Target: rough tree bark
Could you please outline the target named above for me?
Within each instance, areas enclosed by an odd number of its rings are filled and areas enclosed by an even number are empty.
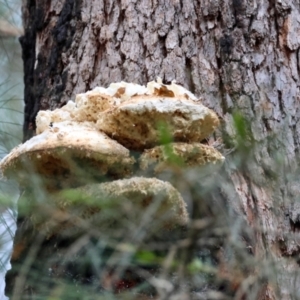
[[[247,221],[252,228],[256,229],[253,253],[260,257],[272,257],[278,266],[277,285],[267,284],[260,299],[291,299],[292,294],[300,296],[300,286],[297,282],[299,271],[298,260],[292,258],[299,255],[300,225],[298,197],[300,189],[296,176],[298,155],[300,143],[299,87],[300,65],[300,5],[298,0],[218,0],[214,1],[178,0],[107,0],[103,1],[91,0],[38,1],[26,0],[23,5],[23,12],[25,33],[21,40],[25,70],[25,101],[24,140],[34,134],[36,113],[40,110],[59,108],[78,93],[89,90],[96,86],[107,86],[112,82],[125,81],[143,84],[160,77],[167,83],[175,79],[202,99],[203,103],[217,112],[222,120],[222,129],[216,139],[226,136],[230,139],[235,136],[233,112],[238,109],[249,122],[247,137],[255,143],[250,164],[247,159],[240,170],[235,169],[230,163],[226,163],[226,172],[231,181],[231,192],[222,189],[222,195]],[[234,148],[227,160],[234,159]],[[224,152],[228,146],[225,142]]]

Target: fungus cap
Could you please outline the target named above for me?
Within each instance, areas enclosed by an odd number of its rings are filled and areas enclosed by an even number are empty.
[[[130,216],[132,210],[136,210],[137,214],[141,217],[146,209],[153,209],[151,219],[158,223],[161,223],[165,229],[171,229],[177,226],[182,226],[187,225],[188,219],[188,214],[186,209],[186,205],[179,192],[169,183],[155,178],[134,177],[129,179],[117,180],[112,182],[100,184],[102,191],[110,198],[123,199],[125,205],[131,204],[131,208],[127,207]],[[83,187],[87,194],[94,195],[98,192],[92,185]]]
[[[152,168],[154,169],[154,173],[159,173],[173,166],[198,167],[205,166],[209,166],[210,168],[217,169],[222,166],[225,159],[221,153],[214,148],[210,146],[198,143],[193,143],[189,144],[185,143],[171,143],[165,145],[159,146],[149,149],[145,150],[140,157],[139,162],[141,170],[148,171]]]
[[[36,133],[38,134],[48,129],[49,124],[66,121],[70,121],[83,122],[87,121],[97,123],[99,113],[100,113],[109,109],[113,109],[125,102],[130,100],[135,97],[142,96],[146,98],[150,96],[157,97],[164,97],[180,99],[188,99],[193,101],[198,99],[194,95],[183,87],[173,82],[169,85],[163,85],[160,78],[156,81],[148,82],[147,86],[131,83],[124,82],[112,83],[108,88],[100,87],[96,87],[92,90],[85,93],[77,94],[76,97],[75,102],[70,101],[64,106],[53,111],[40,111],[37,116],[36,121],[37,128]]]
[[[82,226],[82,222],[86,222],[88,227],[99,230],[105,235],[105,229],[109,229],[109,234],[112,235],[114,230],[119,232],[123,230],[134,230],[137,228],[142,228],[147,231],[147,237],[154,236],[161,236],[168,232],[177,228],[182,228],[186,226],[188,222],[188,215],[185,203],[178,191],[169,183],[154,178],[134,177],[132,178],[97,184],[89,184],[78,188],[65,190],[52,195],[51,205],[55,204],[58,210],[52,209],[53,215],[46,215],[51,213],[51,208],[44,212],[34,212],[31,219],[35,225],[46,231],[47,235],[53,235],[56,227],[57,233],[61,234],[66,229],[71,231]],[[61,221],[64,227],[59,226]]]
[[[61,122],[55,124],[40,134],[15,148],[1,161],[0,168],[4,176],[9,177],[15,177],[22,185],[27,183],[30,179],[28,175],[31,170],[47,181],[52,188],[56,186],[61,187],[60,184],[71,186],[78,184],[82,179],[83,175],[87,176],[91,173],[96,176],[106,175],[106,174],[115,176],[119,178],[130,174],[134,159],[130,157],[129,152],[126,148],[110,138],[105,134],[96,130],[92,124],[88,123]]]
[[[213,111],[199,103],[189,100],[181,98],[153,96],[136,96],[129,101],[123,102],[118,106],[100,113],[96,125],[99,130],[103,131],[129,149],[138,150],[142,150],[156,146],[161,141],[159,125],[165,126],[175,142],[199,142],[210,135],[216,129],[219,124],[218,117]]]
[[[85,93],[77,94],[75,99],[77,110],[75,114],[75,119],[78,121],[91,121],[96,122],[98,117],[98,113],[119,105],[123,102],[128,100],[134,95],[143,95],[149,93],[148,89],[144,86],[132,83],[120,82],[118,83],[113,83],[107,88],[97,87],[92,90]]]
[[[90,91],[76,95],[76,109],[75,117],[76,121],[91,121],[96,122],[97,120],[98,113],[119,105],[124,102],[128,101],[134,97],[139,96],[147,96],[151,95],[156,96],[175,97],[179,99],[183,99],[198,100],[195,96],[183,87],[172,82],[172,84],[168,85],[163,85],[160,78],[157,82],[153,81],[148,83],[147,87],[138,84],[125,82],[113,83],[107,88],[97,87]]]
[[[36,119],[36,134],[39,134],[49,129],[49,126],[53,125],[51,124],[58,123],[68,121],[73,121],[77,110],[76,105],[73,101],[69,100],[67,104],[60,108],[56,109],[52,111],[48,110],[43,110],[38,112]]]

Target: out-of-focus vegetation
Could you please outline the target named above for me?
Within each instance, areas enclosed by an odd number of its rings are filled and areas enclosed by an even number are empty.
[[[21,8],[20,10],[21,1],[17,0],[1,0],[0,3],[0,94],[0,159],[6,155],[12,148],[19,144],[22,140],[23,106],[23,65],[21,57],[21,48],[17,36],[2,36],[1,32],[13,29],[10,33],[16,32],[16,28],[21,28],[22,23],[21,18]],[[3,294],[4,280],[5,273],[9,265],[12,246],[12,240],[15,229],[16,212],[14,208],[14,203],[18,194],[18,188],[16,184],[12,182],[4,181],[0,178],[0,197],[1,201],[0,208],[0,298],[5,299]]]
[[[2,20],[12,25],[13,26],[21,28],[22,24],[21,13],[21,5],[22,1],[20,0],[0,0],[0,20]]]
[[[149,237],[159,220],[151,217],[159,204],[159,199],[152,198],[153,203],[143,210],[137,211],[130,198],[110,199],[100,193],[96,196],[86,195],[75,189],[70,189],[56,194],[45,190],[37,174],[29,175],[35,180],[23,194],[19,202],[19,213],[21,218],[27,219],[26,226],[17,239],[17,251],[14,258],[16,267],[7,279],[14,284],[12,299],[187,299],[257,299],[266,282],[271,283],[276,281],[276,270],[271,258],[261,260],[253,254],[253,233],[242,217],[235,212],[224,196],[234,199],[233,187],[223,167],[218,173],[208,167],[198,167],[188,168],[176,157],[167,144],[163,143],[172,166],[177,163],[178,167],[167,169],[156,177],[170,182],[182,195],[188,206],[190,221],[187,227]],[[241,159],[250,159],[240,143],[248,124],[242,115],[236,114],[234,118],[236,137],[232,137],[231,144],[235,145],[225,162],[238,170]],[[162,143],[171,141],[166,128],[161,126]],[[147,177],[149,174],[137,171],[138,175]],[[256,144],[252,142],[247,149],[247,153]],[[28,245],[27,249],[21,249],[21,243]],[[82,166],[82,176],[86,177],[84,166]],[[18,267],[16,262],[23,262]]]
[[[21,48],[17,37],[0,37],[0,157],[7,153],[22,140],[23,105],[23,69],[21,55]],[[4,20],[10,23],[20,24],[20,1],[0,1],[0,20]]]

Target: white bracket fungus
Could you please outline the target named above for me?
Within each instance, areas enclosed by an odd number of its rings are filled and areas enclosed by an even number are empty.
[[[52,194],[52,201],[47,210],[44,206],[42,212],[31,215],[31,220],[38,229],[43,231],[47,237],[54,236],[57,230],[61,234],[67,234],[68,230],[77,227],[79,231],[83,221],[88,221],[89,227],[94,228],[101,228],[102,233],[109,229],[111,235],[114,230],[122,230],[143,228],[147,233],[147,239],[155,235],[156,238],[163,237],[165,233],[186,226],[188,222],[188,216],[185,203],[178,191],[169,183],[153,178],[134,177],[132,178],[97,184],[90,184],[74,189]],[[78,200],[73,200],[75,195]],[[68,195],[72,195],[71,200]]]
[[[167,145],[157,146],[153,148],[145,150],[140,157],[139,161],[141,170],[148,171],[153,165],[155,174],[157,174],[173,166],[181,166],[182,164],[186,167],[194,167],[209,166],[210,171],[220,168],[223,163],[225,159],[217,150],[210,146],[197,143],[193,143],[189,144],[185,143],[171,143]]]
[[[128,150],[117,142],[111,139],[105,134],[95,129],[91,124],[64,121],[59,123],[54,123],[53,127],[49,127],[40,134],[35,136],[26,142],[13,149],[1,162],[1,168],[4,176],[9,177],[14,177],[24,186],[28,185],[31,179],[29,175],[31,171],[39,175],[44,182],[47,189],[51,190],[59,188],[77,186],[81,183],[87,183],[86,178],[92,179],[91,173],[97,176],[111,175],[118,178],[122,178],[130,175],[132,167],[135,161],[129,154]]]
[[[145,86],[123,82],[111,84],[107,89],[98,87],[86,93],[77,95],[75,103],[71,101],[61,108],[53,111],[40,111],[36,117],[37,135],[25,143],[12,150],[10,154],[3,159],[0,165],[0,169],[7,177],[14,176],[24,185],[28,184],[27,170],[31,167],[45,181],[46,188],[50,191],[60,188],[67,188],[81,185],[85,183],[79,179],[80,174],[79,169],[87,169],[99,176],[112,175],[118,178],[123,178],[130,174],[135,161],[130,155],[130,150],[144,151],[140,158],[140,165],[142,169],[147,169],[151,163],[156,164],[155,171],[159,172],[171,162],[160,144],[160,131],[157,124],[163,123],[170,132],[169,133],[175,143],[171,144],[172,151],[188,166],[204,165],[209,163],[219,165],[223,162],[224,158],[217,150],[199,143],[214,131],[219,124],[218,116],[211,110],[200,103],[194,95],[184,88],[176,84],[164,85],[160,79],[156,82],[150,82]],[[147,203],[146,199],[151,199],[156,195],[164,193],[166,196],[157,211],[170,212],[168,227],[187,224],[188,218],[184,202],[176,190],[168,183],[162,182],[156,179],[138,178],[134,178],[97,185],[88,186],[84,189],[93,193],[103,193],[111,196],[130,199],[132,205],[136,206],[143,210],[143,203]],[[58,182],[64,183],[59,186]]]

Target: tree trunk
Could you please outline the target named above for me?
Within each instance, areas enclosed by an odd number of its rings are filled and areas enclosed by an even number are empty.
[[[300,238],[299,233],[300,223],[298,197],[300,188],[297,178],[298,170],[297,162],[300,140],[299,104],[300,44],[300,3],[295,0],[269,0],[265,1],[225,0],[210,1],[182,0],[120,0],[91,1],[86,0],[42,1],[25,0],[23,6],[23,13],[25,33],[21,39],[25,73],[25,101],[24,140],[30,138],[34,134],[36,113],[40,110],[53,109],[60,107],[77,94],[99,86],[107,86],[113,82],[125,81],[143,84],[161,77],[166,84],[174,79],[197,95],[203,103],[218,114],[222,122],[219,132],[208,142],[217,142],[226,156],[225,173],[227,179],[220,183],[219,194],[238,214],[243,216],[254,232],[252,252],[264,267],[256,270],[256,276],[274,264],[276,276],[265,276],[269,279],[261,284],[259,299],[294,299],[300,296],[300,285],[297,281],[299,272],[298,259]],[[240,122],[244,124],[239,132]]]

